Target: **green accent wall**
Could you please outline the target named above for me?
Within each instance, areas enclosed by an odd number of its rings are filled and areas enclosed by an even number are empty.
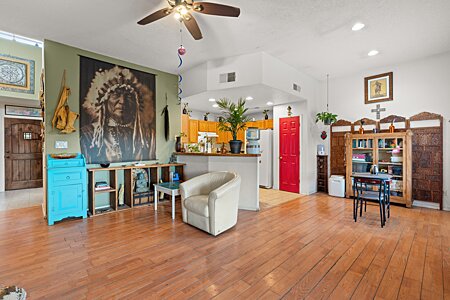
[[[40,76],[42,69],[42,48],[35,46],[28,45],[13,41],[4,39],[0,39],[0,54],[8,55],[22,58],[32,60],[34,60],[35,64],[35,87],[34,94],[31,94],[1,90],[0,91],[0,96],[17,98],[33,100],[38,100],[39,93],[40,87]],[[35,106],[39,106],[38,102]]]
[[[157,159],[161,163],[168,162],[169,158],[174,151],[175,139],[175,135],[179,134],[181,130],[181,121],[180,108],[177,97],[178,87],[178,79],[177,75],[172,74],[141,66],[124,61],[99,54],[83,50],[45,39],[44,44],[45,92],[45,118],[46,122],[45,139],[45,148],[47,154],[66,152],[71,153],[80,151],[79,120],[76,121],[75,126],[77,131],[70,134],[62,134],[59,130],[51,128],[51,122],[58,100],[61,85],[61,81],[64,69],[66,70],[66,84],[71,90],[71,94],[68,103],[72,111],[79,112],[80,107],[79,98],[79,89],[80,67],[79,56],[84,56],[138,70],[154,74],[156,75],[156,150]],[[170,130],[169,141],[166,142],[164,135],[164,122],[161,113],[166,103],[165,96],[167,94],[170,116]],[[68,149],[55,149],[55,141],[68,141]]]

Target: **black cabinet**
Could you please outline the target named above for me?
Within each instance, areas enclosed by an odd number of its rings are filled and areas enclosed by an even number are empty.
[[[327,193],[328,191],[328,156],[326,155],[317,155],[317,191]]]

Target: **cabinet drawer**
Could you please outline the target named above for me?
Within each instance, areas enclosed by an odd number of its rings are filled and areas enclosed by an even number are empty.
[[[76,167],[84,167],[85,165],[83,160],[81,159],[62,159],[56,160],[56,159],[48,162],[48,168],[57,168]]]
[[[79,183],[83,183],[84,178],[83,177],[83,172],[81,171],[65,170],[66,171],[55,172],[51,172],[49,175],[49,180],[54,186],[67,185],[75,184]]]

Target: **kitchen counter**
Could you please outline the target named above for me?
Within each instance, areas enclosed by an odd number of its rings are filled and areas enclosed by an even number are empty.
[[[260,158],[260,154],[233,154],[229,153],[225,154],[215,153],[175,153],[177,156],[177,162],[185,164],[184,171],[184,177],[188,180],[192,178],[206,173],[218,171],[225,171],[234,172],[240,175],[241,179],[241,182],[239,198],[239,209],[258,211],[259,209],[259,178]]]
[[[227,154],[217,153],[212,153],[194,152],[175,152],[176,155],[185,155],[204,156],[219,156],[238,157],[257,157],[261,155],[259,154],[246,154],[242,153],[238,154],[226,153]]]

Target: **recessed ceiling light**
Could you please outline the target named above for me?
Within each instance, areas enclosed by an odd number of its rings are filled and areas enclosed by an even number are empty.
[[[217,104],[213,104],[212,107],[217,108],[220,106]]]
[[[274,104],[272,101],[268,101],[266,104],[270,106]]]
[[[366,25],[360,22],[358,22],[356,23],[352,26],[352,30],[354,31],[358,31],[364,28],[365,26]]]
[[[368,56],[374,56],[380,53],[379,52],[378,50],[371,50],[368,54]]]
[[[250,96],[249,96],[244,99],[246,100],[253,100],[254,98]]]
[[[214,98],[209,98],[209,102],[214,102],[217,100]]]

